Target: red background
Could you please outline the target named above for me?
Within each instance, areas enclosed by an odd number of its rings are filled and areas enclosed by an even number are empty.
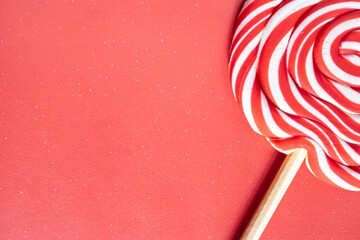
[[[0,216],[0,239],[231,239],[241,232],[283,157],[270,147],[264,138],[253,133],[233,98],[227,70],[228,52],[233,24],[240,7],[241,1],[192,0],[176,1],[151,0],[93,1],[13,1],[0,1]],[[360,237],[360,194],[331,187],[314,178],[303,165],[265,231],[262,239],[355,239]]]

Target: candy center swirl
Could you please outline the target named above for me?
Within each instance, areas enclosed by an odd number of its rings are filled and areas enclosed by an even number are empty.
[[[306,148],[309,153],[305,163],[314,175],[331,184],[350,190],[360,190],[360,1],[321,0],[271,0],[248,0],[244,4],[237,20],[231,50],[230,65],[231,81],[235,97],[242,106],[246,117],[252,128],[260,134],[264,135],[275,148],[285,153],[289,153],[299,148]]]

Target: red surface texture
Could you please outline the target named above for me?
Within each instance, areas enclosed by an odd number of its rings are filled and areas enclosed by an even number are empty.
[[[229,47],[233,26],[241,1],[136,1],[88,1],[68,0],[64,1],[0,1],[0,239],[203,239],[233,239],[243,228],[283,157],[270,147],[264,138],[252,132],[232,94],[227,68]],[[325,184],[313,177],[303,165],[263,235],[262,239],[360,239],[360,194],[339,189]]]

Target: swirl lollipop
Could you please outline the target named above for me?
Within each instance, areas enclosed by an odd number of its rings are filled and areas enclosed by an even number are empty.
[[[248,0],[244,4],[238,17],[230,51],[230,70],[232,87],[236,100],[241,104],[246,117],[254,131],[264,136],[279,151],[289,154],[265,197],[269,201],[263,200],[244,234],[242,239],[258,239],[294,176],[304,159],[309,170],[318,178],[337,187],[354,191],[360,191],[360,0],[347,1],[343,0]]]

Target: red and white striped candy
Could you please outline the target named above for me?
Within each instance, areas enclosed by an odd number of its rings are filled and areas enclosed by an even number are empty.
[[[314,175],[327,182],[342,188],[356,191],[360,191],[360,0],[347,1],[339,0],[247,0],[244,4],[237,20],[231,49],[230,68],[232,88],[236,99],[242,106],[246,117],[252,128],[258,133],[264,135],[275,148],[287,154],[299,148],[308,149],[307,166]]]

